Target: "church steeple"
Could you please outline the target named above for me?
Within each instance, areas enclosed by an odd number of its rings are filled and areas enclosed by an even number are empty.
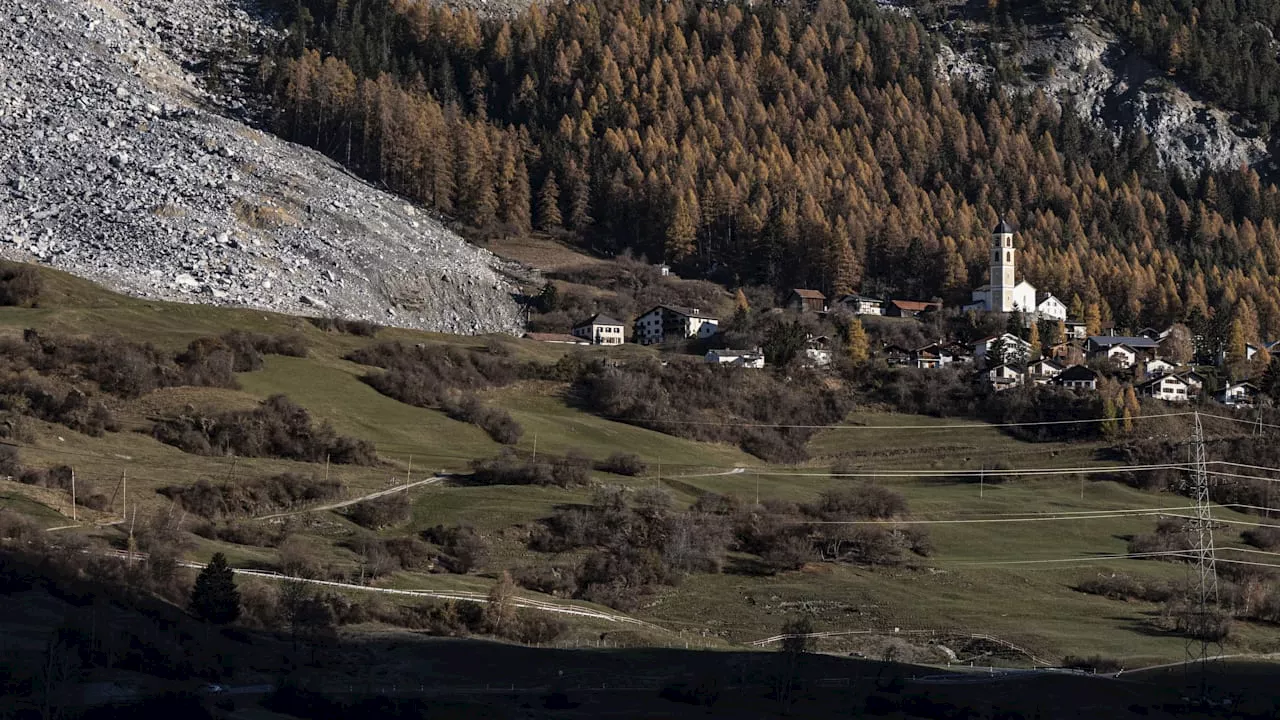
[[[991,311],[1010,312],[1014,310],[1015,265],[1014,228],[1002,216],[993,231],[990,271],[990,307]]]

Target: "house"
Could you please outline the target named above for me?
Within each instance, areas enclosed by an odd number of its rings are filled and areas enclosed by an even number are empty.
[[[953,363],[953,357],[947,349],[937,343],[933,343],[922,348],[911,350],[908,356],[908,366],[920,369],[935,369]]]
[[[724,349],[714,349],[708,351],[704,357],[706,363],[711,364],[758,369],[765,367],[765,360],[763,355],[759,350],[747,351]]]
[[[588,341],[573,335],[558,333],[524,333],[523,338],[541,342],[570,344],[581,345],[590,345]]]
[[[876,355],[884,360],[890,366],[904,366],[908,364],[910,359],[910,351],[897,345],[891,344],[882,348]]]
[[[1228,384],[1221,390],[1214,394],[1214,399],[1218,402],[1228,406],[1243,407],[1252,406],[1259,393],[1258,388],[1249,382],[1234,382]]]
[[[916,317],[922,313],[929,311],[940,311],[942,307],[941,302],[930,302],[895,300],[891,300],[885,307],[884,314],[891,317]]]
[[[830,339],[826,336],[817,336],[809,339],[802,354],[802,364],[809,367],[828,367],[832,360],[832,353],[830,347]]]
[[[1246,343],[1245,348],[1245,359],[1249,361],[1253,360],[1258,353],[1267,346],[1250,343]],[[1227,350],[1224,349],[1219,351],[1217,364],[1222,365],[1226,363],[1228,354]]]
[[[978,341],[973,347],[973,357],[978,365],[985,365],[987,356],[993,353],[997,354],[1006,363],[1022,364],[1030,360],[1031,348],[1030,343],[1010,333],[1005,333],[998,336],[992,336]]]
[[[877,298],[857,294],[843,295],[837,300],[837,304],[845,308],[854,315],[858,316],[865,315],[873,315],[878,316],[884,314],[884,301]]]
[[[663,264],[659,264],[654,267],[658,270],[660,277],[667,277],[671,276],[671,269],[669,265]]]
[[[1063,302],[1051,293],[1044,292],[1036,293],[1036,299],[1035,314],[1038,319],[1045,319],[1066,321],[1067,317],[1068,308]]]
[[[1188,386],[1190,396],[1195,397],[1201,394],[1208,378],[1199,372],[1194,370],[1188,370],[1177,373],[1177,376],[1185,382]]]
[[[1188,402],[1191,396],[1190,388],[1186,382],[1175,375],[1167,374],[1150,379],[1138,385],[1136,389],[1140,395],[1170,402]]]
[[[621,345],[624,341],[624,323],[603,314],[596,314],[574,326],[571,331],[572,336],[584,339],[595,345]]]
[[[982,372],[982,380],[996,392],[1021,385],[1024,378],[1023,373],[1007,364],[1001,364]]]
[[[1093,355],[1093,359],[1105,358],[1113,362],[1118,366],[1124,368],[1131,368],[1138,362],[1138,352],[1133,348],[1125,344],[1116,344],[1103,349],[1100,353]]]
[[[951,343],[944,348],[947,353],[951,355],[953,363],[969,363],[973,362],[973,354],[971,348],[965,345],[958,343]]]
[[[669,305],[659,305],[639,316],[634,323],[633,337],[636,342],[645,345],[656,344],[674,340],[693,338],[704,339],[714,336],[718,331],[718,319],[707,314],[697,308],[685,308]]]
[[[1067,337],[1068,339],[1085,340],[1088,336],[1087,325],[1081,322],[1068,321],[1064,323]]]
[[[1143,365],[1143,372],[1149,377],[1156,377],[1171,374],[1176,370],[1176,366],[1169,362],[1158,358],[1146,361]]]
[[[1080,390],[1096,390],[1099,374],[1094,370],[1083,365],[1075,365],[1065,369],[1054,379],[1054,383],[1065,388]]]
[[[1162,331],[1149,327],[1145,327],[1137,332],[1137,336],[1149,338],[1158,342],[1166,338],[1171,333],[1171,328]]]
[[[826,312],[826,296],[818,290],[806,289],[793,289],[784,305],[789,309],[798,312]]]
[[[1053,359],[1064,367],[1085,364],[1085,355],[1083,349],[1078,342],[1069,340],[1047,346],[1044,350],[1045,356]]]
[[[1048,358],[1043,358],[1033,362],[1027,366],[1028,373],[1035,384],[1042,385],[1047,384],[1064,371],[1064,366],[1053,360]]]
[[[1123,367],[1130,367],[1139,360],[1143,361],[1156,357],[1159,351],[1159,342],[1146,337],[1134,336],[1095,335],[1088,337],[1086,345],[1087,358],[1117,357],[1109,352],[1111,348],[1122,345],[1127,346],[1129,352],[1119,354],[1124,356],[1132,355],[1132,359]]]

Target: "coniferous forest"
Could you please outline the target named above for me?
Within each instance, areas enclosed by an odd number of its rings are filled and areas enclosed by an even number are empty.
[[[914,18],[879,11],[867,0],[754,5],[605,0],[535,5],[511,17],[491,18],[411,0],[279,0],[290,32],[261,68],[264,87],[274,96],[280,133],[320,149],[368,177],[487,234],[562,231],[599,250],[662,258],[735,285],[808,286],[833,294],[873,286],[901,297],[967,299],[968,289],[986,282],[989,231],[1002,214],[1021,226],[1019,270],[1036,285],[1123,328],[1185,319],[1220,336],[1237,320],[1248,341],[1280,336],[1280,193],[1249,167],[1185,178],[1162,171],[1154,147],[1140,134],[1113,140],[1040,97],[952,84],[935,73],[935,41]]]

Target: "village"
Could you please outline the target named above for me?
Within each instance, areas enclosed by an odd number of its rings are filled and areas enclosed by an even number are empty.
[[[853,292],[830,298],[818,289],[793,288],[780,306],[767,311],[783,317],[836,321],[835,325],[887,323],[915,324],[933,340],[919,345],[890,341],[874,342],[867,350],[867,360],[889,367],[928,371],[946,368],[967,373],[974,383],[992,393],[1031,385],[1051,385],[1080,392],[1095,392],[1106,379],[1132,387],[1137,396],[1174,403],[1213,401],[1227,406],[1252,407],[1264,397],[1262,377],[1280,341],[1253,343],[1236,341],[1240,348],[1222,347],[1206,356],[1197,350],[1203,341],[1182,324],[1128,330],[1073,314],[1067,302],[1016,276],[1015,229],[1003,218],[991,233],[990,282],[972,290],[971,303],[949,308],[938,297],[927,300],[888,298]],[[768,355],[760,347],[734,348],[723,342],[725,323],[713,313],[697,308],[660,303],[628,322],[598,312],[574,324],[568,333],[527,333],[526,338],[545,342],[616,347],[628,342],[670,350],[697,351],[706,363],[734,368],[765,369]],[[827,334],[809,333],[794,360],[813,369],[831,367],[841,344]],[[1003,327],[1003,331],[968,340],[948,335],[941,317],[966,317],[973,327]],[[660,264],[659,271],[666,276],[671,269]]]

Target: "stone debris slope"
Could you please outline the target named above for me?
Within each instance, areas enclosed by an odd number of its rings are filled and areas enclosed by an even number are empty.
[[[235,0],[0,0],[0,256],[49,264],[137,296],[318,315],[332,314],[436,331],[462,333],[517,332],[521,324],[503,260],[469,244],[403,200],[373,188],[323,156],[249,127],[231,117],[244,109],[233,88],[220,97],[206,92],[195,76],[205,51],[260,45],[272,32]]]

